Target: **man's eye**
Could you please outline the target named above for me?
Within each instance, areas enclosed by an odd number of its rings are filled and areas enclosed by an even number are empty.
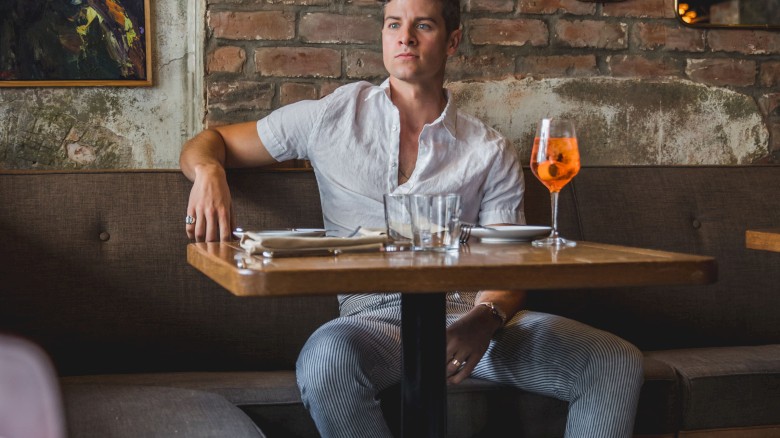
[[[399,26],[399,24],[397,23],[389,23],[387,27],[391,29],[397,29]]]
[[[424,30],[430,30],[431,28],[431,26],[429,24],[421,23],[417,25],[418,28]]]

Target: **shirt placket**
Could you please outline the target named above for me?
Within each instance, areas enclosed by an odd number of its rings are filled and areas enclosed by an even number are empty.
[[[395,193],[398,189],[398,170],[399,162],[400,140],[400,116],[394,105],[391,112],[392,116],[389,128],[390,136],[390,147],[388,156],[387,189],[388,187],[387,193]]]

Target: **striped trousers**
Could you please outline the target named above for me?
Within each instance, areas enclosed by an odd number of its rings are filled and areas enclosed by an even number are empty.
[[[531,311],[521,311],[496,333],[487,351],[470,376],[510,386],[567,401],[569,405],[565,437],[631,437],[640,388],[643,382],[642,354],[636,347],[614,335],[563,317]],[[303,402],[310,413],[323,437],[392,437],[384,420],[377,393],[401,381],[401,344],[400,337],[401,315],[400,294],[341,295],[341,316],[325,324],[314,332],[301,351],[297,363],[297,379]],[[475,293],[453,293],[447,295],[447,324],[451,324],[473,307]]]

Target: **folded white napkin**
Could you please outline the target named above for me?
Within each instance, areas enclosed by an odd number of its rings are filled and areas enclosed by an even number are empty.
[[[290,251],[303,251],[320,249],[330,251],[340,250],[339,252],[377,250],[382,248],[387,239],[386,235],[375,230],[361,230],[360,234],[354,237],[311,237],[289,236],[264,236],[258,233],[250,232],[245,232],[240,241],[240,246],[251,254],[259,254],[265,252],[275,252],[280,254]]]

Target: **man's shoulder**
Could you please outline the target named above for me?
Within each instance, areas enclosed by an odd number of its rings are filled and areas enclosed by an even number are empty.
[[[379,87],[367,81],[357,81],[359,82],[354,82],[343,85],[335,89],[329,96],[336,98],[355,98],[366,93],[371,92]]]
[[[459,108],[457,110],[457,121],[458,131],[463,133],[470,138],[478,137],[487,142],[495,144],[502,148],[506,140],[505,136],[495,128],[491,126],[483,120]]]

